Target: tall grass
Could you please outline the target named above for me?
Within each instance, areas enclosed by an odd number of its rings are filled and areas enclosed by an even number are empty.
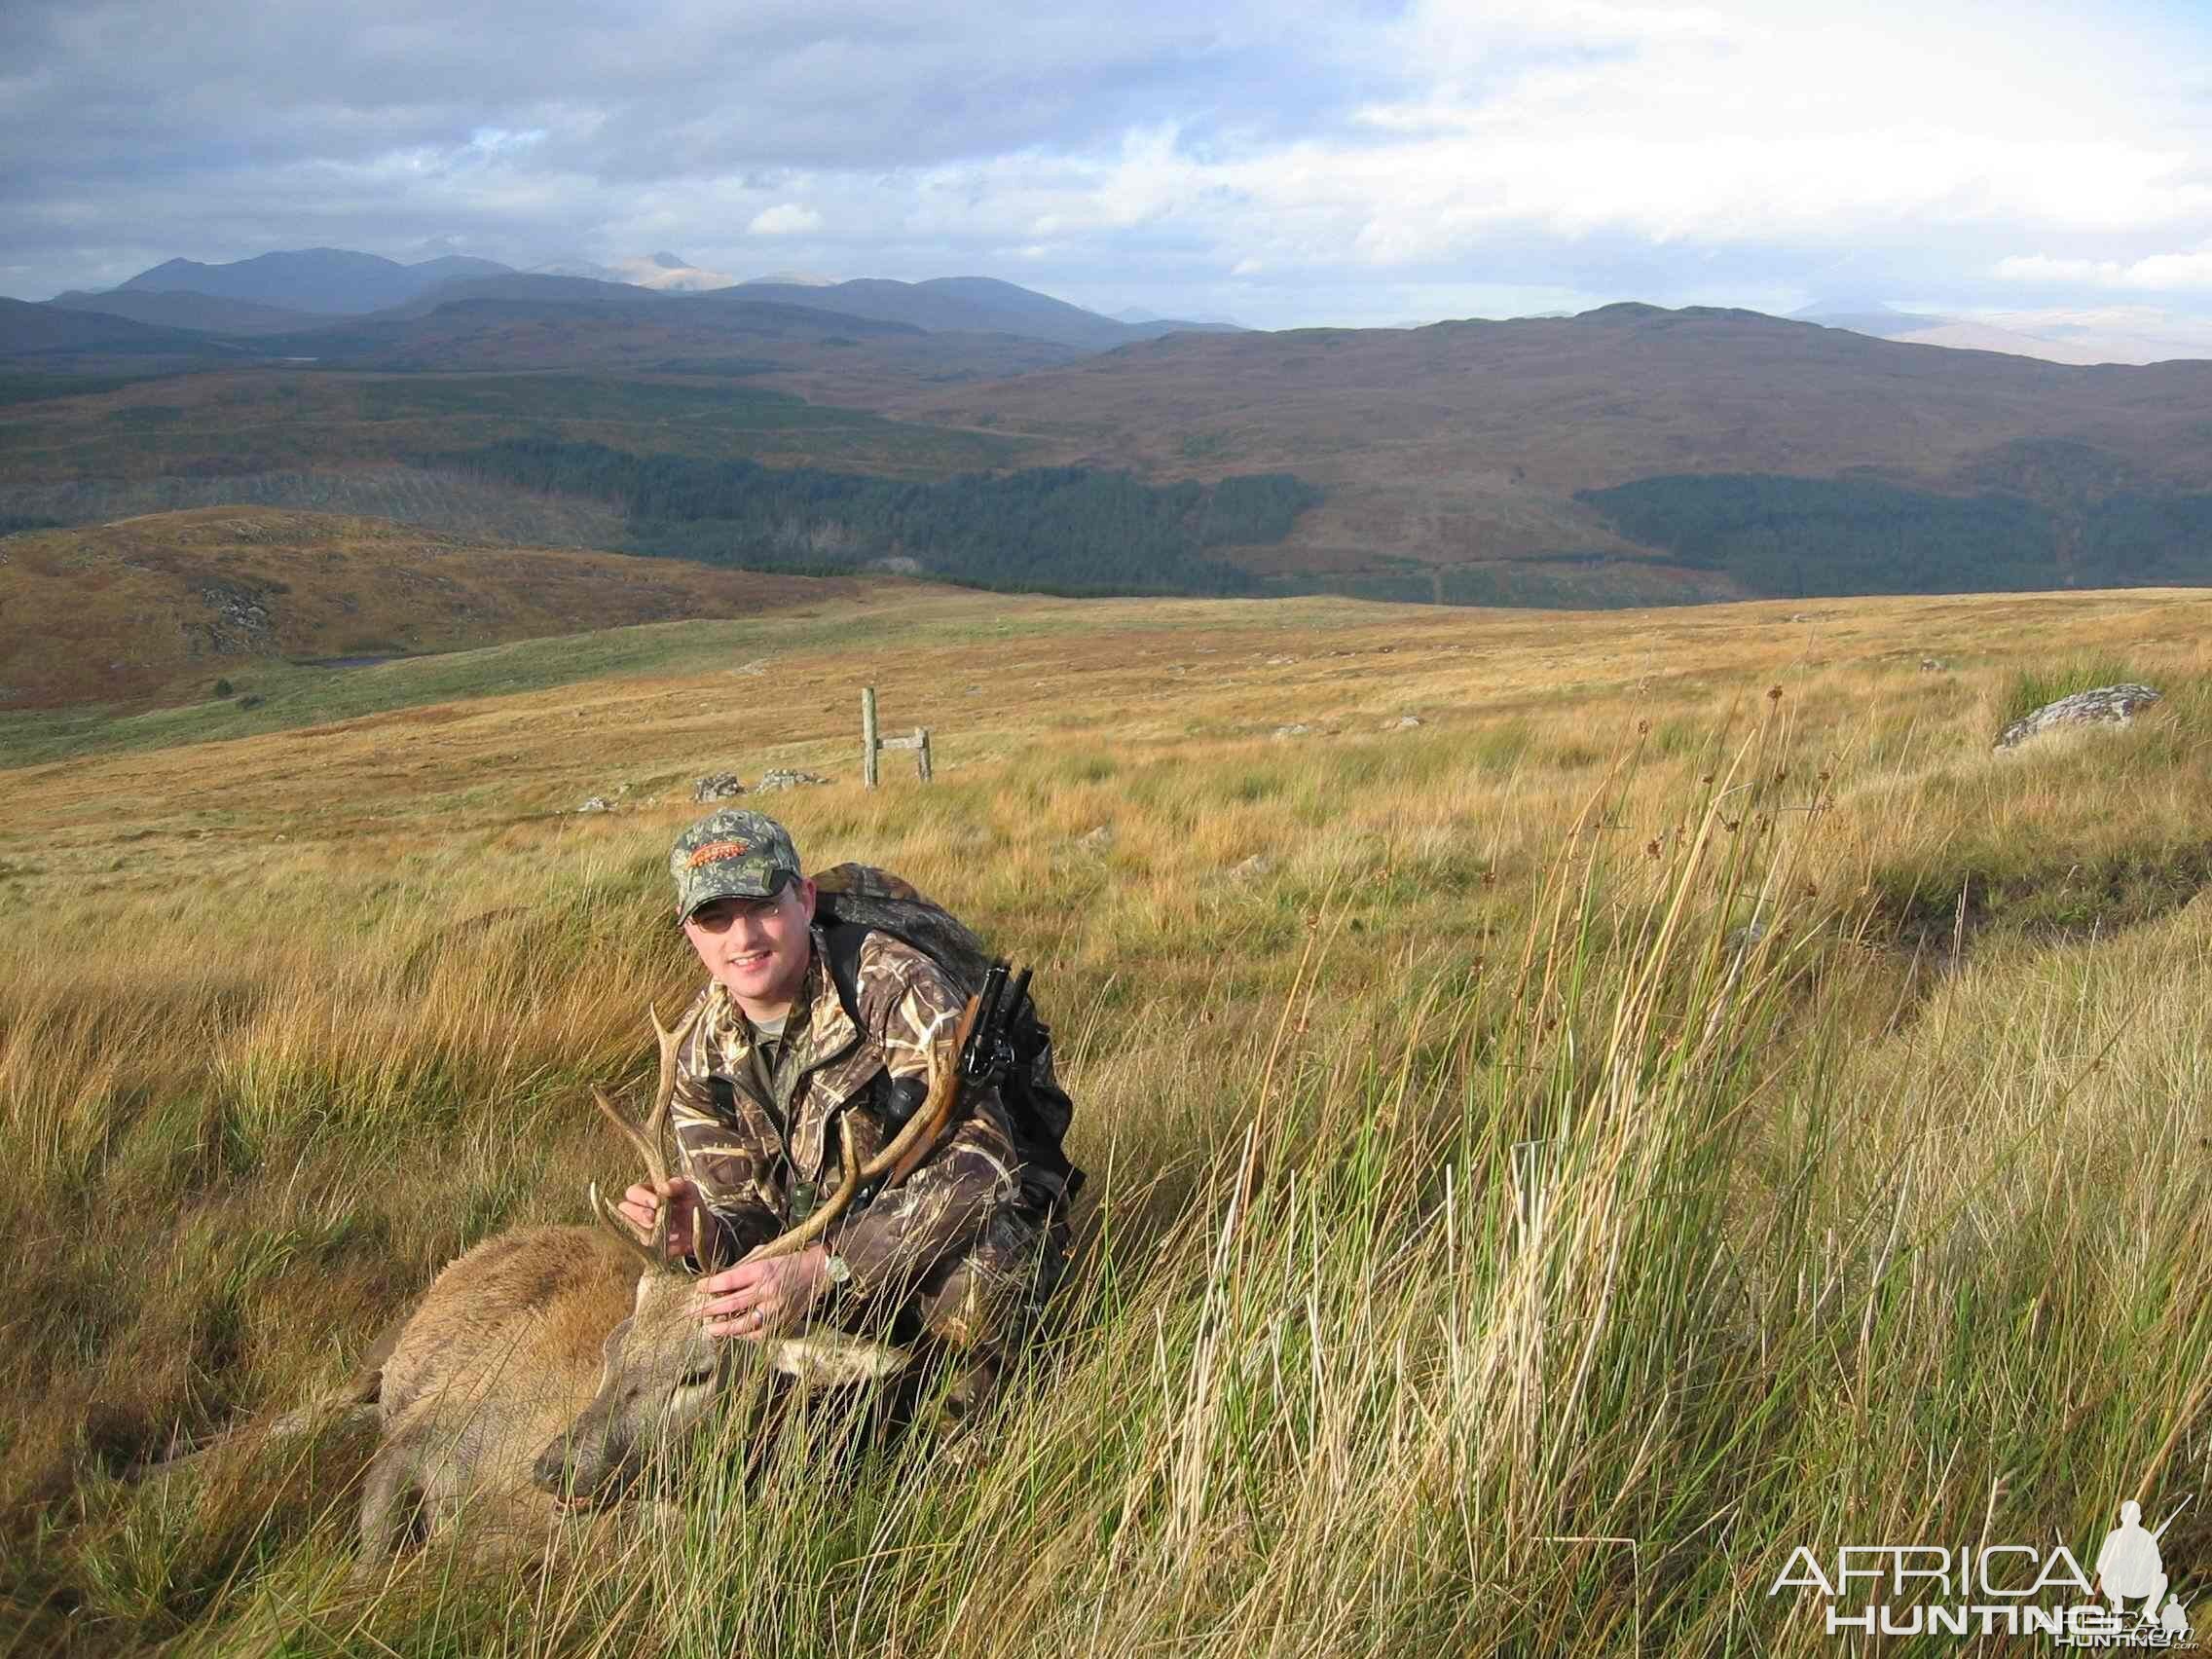
[[[2041,664],[2021,669],[2014,675],[2004,695],[2001,707],[2003,722],[2007,724],[2050,703],[2082,691],[2123,683],[2141,682],[2142,672],[2120,657],[2108,654],[2081,656],[2060,664]]]
[[[2064,806],[2120,775],[2175,791],[2108,823],[2117,844],[2184,814],[2206,766],[2200,730],[2140,729],[2022,764],[1872,748],[1757,697],[1700,740],[1522,719],[1493,749],[1448,734],[1298,751],[1262,741],[1200,754],[1042,746],[898,801],[833,790],[787,797],[802,847],[892,863],[1033,960],[1081,1112],[1074,1152],[1093,1171],[1077,1265],[1038,1352],[991,1414],[985,1462],[956,1467],[926,1435],[872,1439],[829,1407],[782,1420],[750,1483],[740,1446],[761,1428],[736,1407],[637,1506],[555,1535],[538,1569],[502,1577],[470,1567],[463,1527],[370,1592],[346,1585],[357,1439],[267,1447],[139,1488],[106,1472],[188,1433],[307,1399],[460,1247],[506,1224],[577,1217],[581,1182],[622,1169],[582,1096],[645,1073],[642,1000],[671,1008],[692,977],[664,922],[657,821],[582,852],[546,831],[460,857],[287,855],[293,877],[251,890],[45,904],[0,942],[0,1206],[25,1265],[0,1368],[1,1608],[18,1651],[400,1654],[1830,1652],[1815,1605],[1769,1588],[1797,1545],[2067,1538],[2086,1561],[2122,1496],[2159,1517],[2212,1477],[2212,1261],[2202,1103],[2212,1073],[2212,935],[2201,900],[2064,941],[1993,928],[1932,974],[1885,907],[1899,871],[1942,868],[1972,824],[2085,833]],[[2212,1533],[2193,1504],[2162,1539],[2185,1601],[2212,1562]],[[1274,861],[1259,878],[1220,875],[1255,852]]]

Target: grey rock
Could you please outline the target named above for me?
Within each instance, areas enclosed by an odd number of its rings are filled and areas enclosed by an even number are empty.
[[[746,793],[746,788],[735,774],[727,772],[711,773],[694,780],[691,798],[694,802],[705,803],[733,797]]]
[[[1279,726],[1272,732],[1272,737],[1277,740],[1282,740],[1310,734],[1312,728],[1305,723],[1292,723]]]
[[[1386,721],[1382,729],[1385,731],[1411,729],[1419,727],[1423,723],[1418,716],[1406,715],[1393,721]]]
[[[2161,693],[2148,685],[2131,682],[2079,692],[2046,705],[2007,726],[1994,746],[1995,750],[2009,750],[2059,726],[2089,723],[2127,724],[2134,713],[2161,699]]]
[[[607,812],[612,810],[610,801],[597,794],[588,797],[574,809],[577,814]]]
[[[1919,663],[1919,671],[1925,673],[1947,672],[1951,666],[1948,662],[1940,658],[1923,656]]]
[[[1112,847],[1114,840],[1114,833],[1110,825],[1102,824],[1075,838],[1074,845],[1081,850],[1090,852],[1104,852]]]
[[[1247,881],[1259,879],[1271,873],[1274,867],[1274,862],[1265,854],[1255,854],[1227,868],[1224,873],[1226,878],[1233,881]]]
[[[754,787],[754,793],[773,793],[802,787],[822,786],[830,783],[830,779],[803,771],[781,769],[772,769],[764,773]]]

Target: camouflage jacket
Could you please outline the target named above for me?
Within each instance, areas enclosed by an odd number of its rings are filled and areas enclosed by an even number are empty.
[[[952,1063],[952,1034],[966,1001],[930,957],[887,934],[870,934],[861,950],[854,1011],[848,1012],[829,971],[825,940],[816,928],[808,973],[788,1020],[774,1072],[764,1090],[750,1027],[726,989],[711,981],[692,1006],[699,1014],[681,1050],[669,1121],[681,1164],[720,1228],[720,1259],[726,1263],[799,1221],[839,1178],[835,1121],[848,1121],[863,1162],[888,1143],[925,1095],[933,1041]],[[1020,1195],[1021,1161],[1005,1108],[995,1088],[972,1087],[963,1093],[956,1121],[928,1159],[887,1194],[864,1191],[824,1241],[851,1269],[848,1295],[906,1285],[979,1237],[994,1208]]]

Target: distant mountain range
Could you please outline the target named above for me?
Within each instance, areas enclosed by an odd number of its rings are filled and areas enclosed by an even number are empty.
[[[583,277],[604,281],[625,283],[664,292],[703,292],[736,285],[737,278],[702,268],[675,253],[663,251],[645,257],[619,260],[608,266],[581,260],[562,260],[535,267],[527,274]]]
[[[399,304],[443,282],[506,274],[512,269],[489,260],[448,255],[408,266],[367,253],[326,247],[289,252],[274,252],[225,265],[208,265],[183,259],[172,259],[120,283],[120,289],[158,293],[182,291],[326,314],[359,313]]]
[[[1903,312],[1870,301],[1821,302],[1790,313],[1792,318],[1898,342],[2001,352],[2076,365],[2149,363],[2212,356],[2212,334],[2201,340],[2156,337],[2097,317],[2085,321],[2048,314],[2015,314],[1974,318]]]
[[[740,282],[666,251],[607,266],[581,261],[558,262],[526,274],[490,260],[447,256],[409,265],[351,250],[318,248],[267,254],[222,266],[172,258],[105,292],[71,291],[46,303],[55,309],[107,314],[166,328],[236,337],[304,334],[339,317],[369,322],[423,315],[446,305],[497,300],[579,305],[605,310],[636,298],[727,296],[740,289],[748,303],[796,305],[818,312],[939,332],[1008,334],[1093,351],[1179,331],[1235,326],[1162,318],[1127,323],[992,277],[940,277],[916,283],[871,278],[835,282],[795,272]],[[0,350],[20,350],[0,336]]]
[[[1618,304],[1568,317],[1258,332],[1122,321],[995,278],[757,280],[694,293],[574,275],[404,266],[325,251],[213,268],[171,262],[120,290],[40,305],[0,301],[0,516],[95,517],[102,481],[311,476],[434,456],[478,456],[471,488],[539,491],[480,458],[509,440],[561,445],[556,492],[619,457],[793,466],[926,481],[1032,466],[1204,491],[1237,475],[1289,474],[1323,493],[1278,539],[1236,545],[1231,561],[1274,592],[1327,585],[1372,597],[1575,604],[1827,593],[2212,581],[2212,360],[2087,367],[1925,343],[1967,320],[1845,303],[1791,320],[1747,311]],[[407,298],[351,315],[272,304],[283,271],[416,285]],[[145,288],[147,280],[218,281],[264,295]],[[682,535],[722,547],[726,532],[709,524]],[[699,270],[665,252],[654,271]],[[846,545],[825,521],[819,545]]]

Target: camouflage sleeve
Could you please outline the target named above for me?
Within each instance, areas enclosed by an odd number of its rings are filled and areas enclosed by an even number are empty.
[[[728,1264],[783,1230],[774,1191],[765,1184],[769,1166],[768,1146],[733,1103],[718,1106],[708,1074],[710,1043],[706,1017],[697,1020],[679,1052],[676,1086],[669,1112],[669,1129],[677,1155],[677,1172],[692,1180],[719,1235],[709,1240],[709,1263]]]
[[[938,1146],[903,1183],[882,1194],[839,1230],[832,1247],[853,1272],[848,1289],[865,1295],[910,1284],[946,1257],[968,1246],[979,1235],[993,1208],[1015,1196],[1018,1162],[1006,1110],[994,1088],[972,1088],[963,1094],[954,1124]],[[859,996],[861,1019],[886,1054],[886,1069],[895,1082],[926,1087],[934,1048],[951,1064],[953,1034],[966,1002],[936,965],[915,951],[872,947],[863,962]]]

